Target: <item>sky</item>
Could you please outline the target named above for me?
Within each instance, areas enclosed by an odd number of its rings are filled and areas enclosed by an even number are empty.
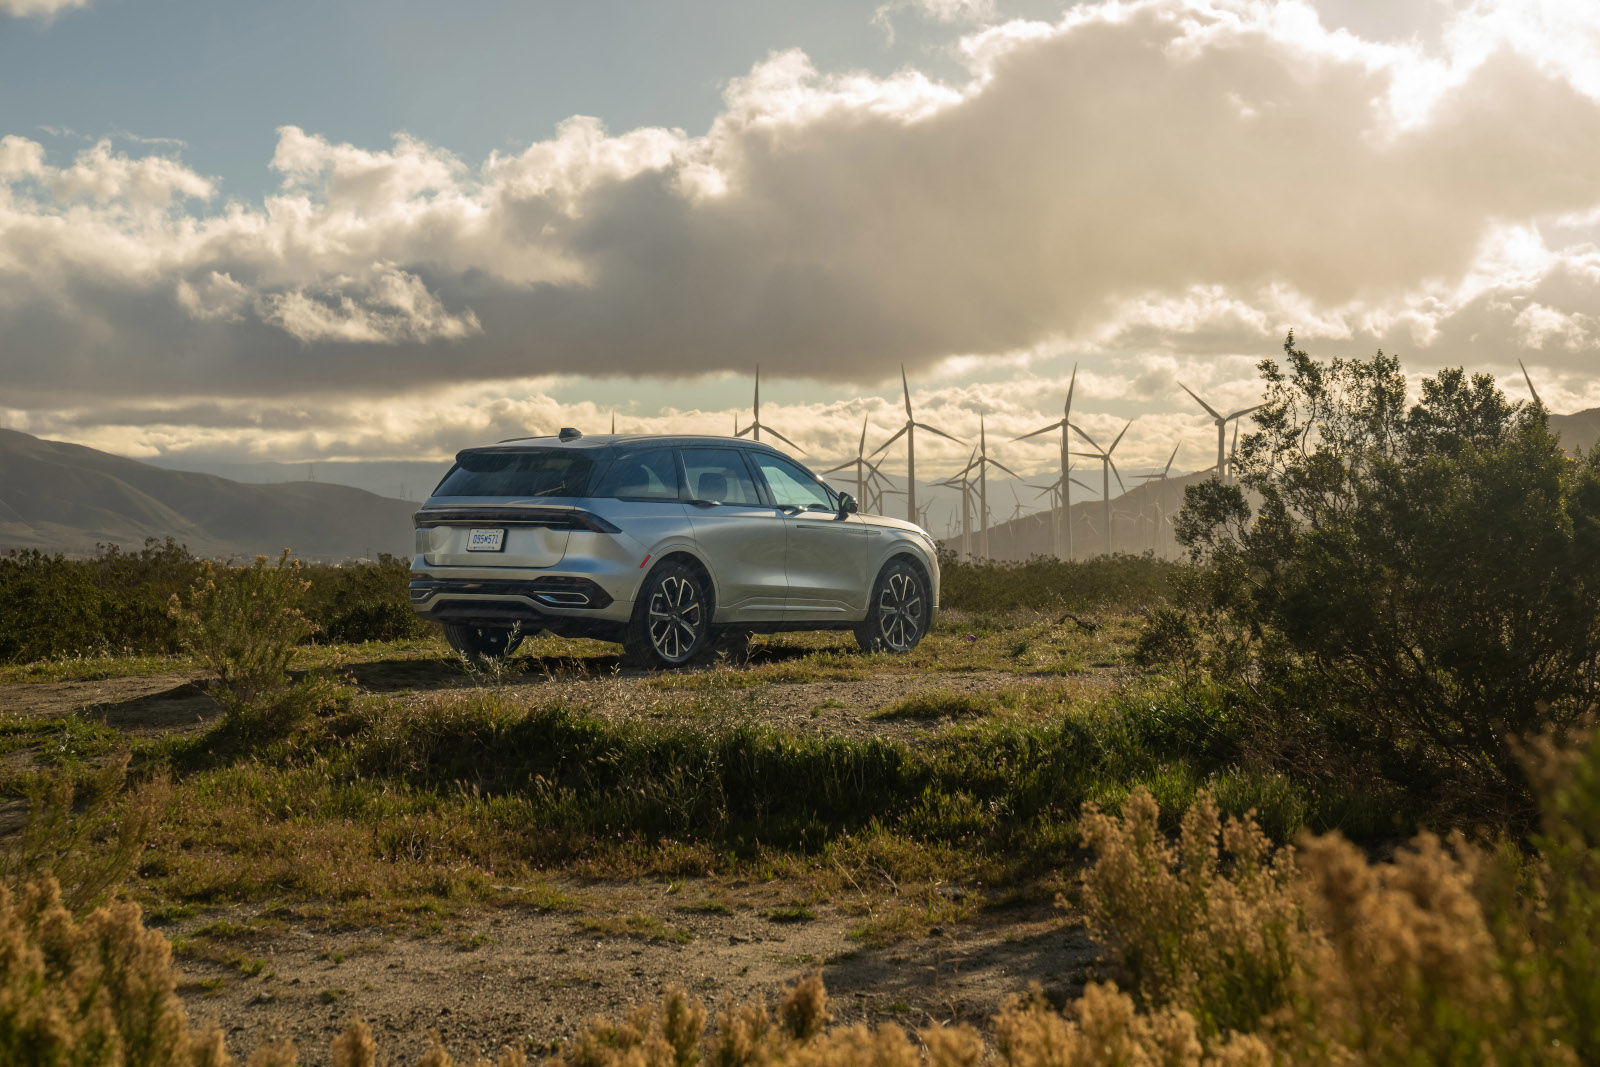
[[[1075,368],[1074,421],[1103,444],[1129,425],[1116,456],[1123,471],[1211,464],[1216,432],[1178,383],[1228,411],[1255,401],[1258,362],[1278,354],[1287,331],[1316,356],[1397,353],[1414,377],[1454,364],[1494,374],[1520,398],[1520,359],[1553,410],[1600,406],[1593,366],[1600,319],[1600,4],[1548,0],[1355,2],[949,0],[588,3],[142,0],[0,0],[0,425],[196,470],[255,464],[440,464],[469,444],[558,429],[726,432],[749,421],[752,377],[760,365],[764,421],[795,441],[818,467],[852,456],[866,420],[869,450],[903,423],[902,366],[918,418],[963,440],[918,437],[922,481],[964,465],[982,421],[994,455],[1024,475],[1054,476],[1058,438],[1010,439],[1058,419]]]

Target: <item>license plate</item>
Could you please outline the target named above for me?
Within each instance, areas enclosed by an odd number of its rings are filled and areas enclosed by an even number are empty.
[[[505,529],[471,529],[468,536],[467,551],[495,552],[502,551]]]

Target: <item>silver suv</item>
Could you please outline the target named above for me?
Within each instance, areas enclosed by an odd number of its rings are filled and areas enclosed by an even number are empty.
[[[416,555],[410,574],[410,600],[419,615],[441,622],[452,647],[473,658],[508,655],[524,634],[541,630],[621,642],[630,663],[681,666],[730,637],[784,630],[851,629],[864,649],[899,653],[911,650],[929,629],[938,603],[939,571],[932,537],[910,522],[858,513],[855,499],[828,486],[803,466],[766,444],[724,437],[586,435],[566,428],[557,437],[522,439],[463,451],[415,518]]]

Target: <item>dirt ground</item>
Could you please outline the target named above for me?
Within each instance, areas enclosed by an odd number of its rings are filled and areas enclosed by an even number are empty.
[[[1036,983],[1057,998],[1076,994],[1095,955],[1085,933],[1052,906],[1035,905],[1002,911],[885,948],[864,947],[847,935],[853,919],[823,904],[809,922],[775,922],[764,913],[761,887],[713,887],[728,912],[692,911],[674,902],[693,899],[707,888],[689,882],[670,894],[667,886],[599,885],[567,887],[587,903],[580,914],[511,907],[459,917],[428,937],[381,930],[329,931],[291,924],[230,941],[220,960],[181,958],[182,989],[192,1018],[220,1023],[232,1049],[249,1049],[281,1036],[294,1038],[304,1063],[326,1063],[329,1042],[348,1024],[355,1003],[387,1054],[404,1064],[421,1056],[429,1029],[438,1032],[453,1055],[489,1054],[507,1044],[534,1053],[570,1039],[594,1017],[619,1020],[635,1005],[655,1002],[668,987],[680,985],[715,1011],[754,999],[772,1004],[781,990],[820,968],[838,1021],[894,1021],[909,1027],[957,1020],[983,1025],[1009,996]],[[175,938],[222,918],[239,921],[239,913],[207,912],[168,929]],[[595,907],[630,918],[640,933],[601,930]]]
[[[973,909],[972,919],[883,947],[869,947],[849,932],[863,918],[829,902],[808,907],[804,916],[773,914],[783,888],[770,884],[690,883],[567,883],[544,887],[570,906],[512,906],[454,914],[430,927],[345,929],[292,919],[266,908],[204,909],[163,928],[176,944],[183,996],[193,1019],[220,1022],[236,1055],[282,1035],[295,1039],[304,1064],[326,1063],[329,1043],[358,1007],[393,1063],[415,1062],[433,1029],[457,1057],[514,1046],[533,1053],[566,1041],[597,1015],[614,1019],[676,984],[716,1009],[754,999],[773,1001],[780,990],[820,968],[841,1022],[895,1020],[908,1027],[959,1020],[983,1024],[1007,997],[1037,984],[1055,998],[1075,995],[1095,958],[1082,926],[1047,902]],[[535,669],[499,685],[511,699],[534,701],[563,695],[604,716],[652,715],[676,701],[698,699],[791,731],[917,739],[941,724],[872,716],[909,695],[936,689],[969,693],[1033,685],[1104,688],[1107,677],[1049,678],[995,671],[881,675],[857,680],[677,687],[653,674]],[[26,716],[86,715],[138,737],[202,729],[220,714],[197,673],[0,686],[0,709]],[[347,674],[363,691],[425,702],[479,683],[447,661],[407,659],[354,664]]]

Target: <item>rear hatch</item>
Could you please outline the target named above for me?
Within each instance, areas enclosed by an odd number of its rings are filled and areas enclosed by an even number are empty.
[[[575,505],[587,490],[592,464],[591,456],[575,448],[525,447],[464,450],[423,509],[415,515],[417,550],[430,566],[536,568],[552,567],[563,559],[571,530],[592,528],[598,519]]]

